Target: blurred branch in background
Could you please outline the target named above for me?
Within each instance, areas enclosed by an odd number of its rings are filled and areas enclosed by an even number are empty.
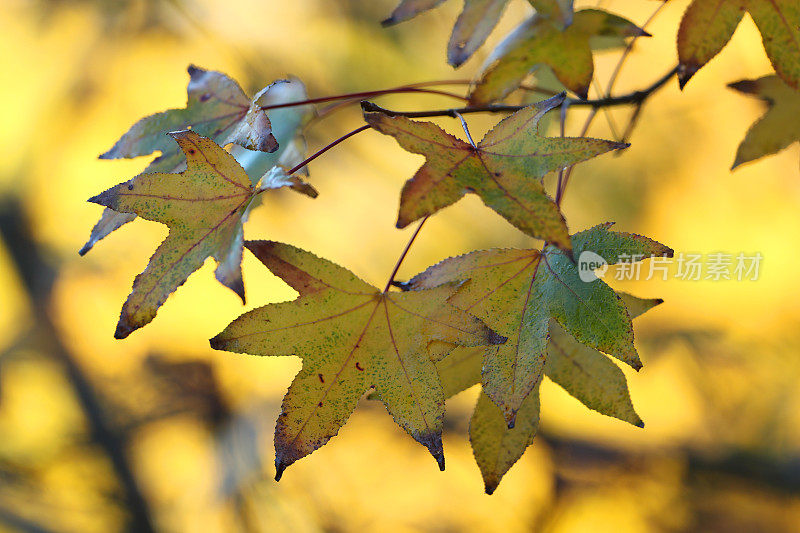
[[[768,277],[751,292],[719,284],[659,285],[671,292],[654,329],[636,336],[648,369],[631,380],[635,403],[650,411],[645,430],[632,434],[591,412],[571,419],[573,401],[563,396],[529,452],[509,474],[509,485],[488,498],[480,494],[479,474],[466,445],[467,412],[448,405],[448,470],[441,475],[421,452],[380,424],[388,418],[384,408],[364,401],[355,417],[364,423],[341,433],[321,458],[310,460],[277,486],[272,480],[272,433],[282,394],[295,369],[269,361],[210,356],[204,338],[185,340],[196,325],[158,331],[125,344],[94,345],[107,335],[97,323],[119,309],[116,299],[130,287],[109,255],[135,250],[144,259],[155,236],[144,221],[109,246],[105,259],[78,260],[76,251],[95,212],[82,201],[101,185],[134,175],[140,168],[96,164],[92,159],[136,116],[182,104],[185,67],[192,62],[245,75],[252,90],[289,72],[302,76],[315,97],[415,81],[472,76],[472,64],[455,74],[444,64],[443,46],[461,3],[448,1],[407,28],[382,30],[378,23],[397,1],[213,2],[69,0],[28,3],[13,25],[32,29],[0,38],[25,63],[15,72],[23,89],[5,99],[13,144],[0,183],[17,191],[0,202],[0,249],[5,250],[32,314],[30,325],[20,320],[0,351],[0,531],[307,531],[383,529],[581,531],[605,527],[620,531],[795,531],[800,520],[800,436],[798,432],[798,336],[781,331],[779,321],[795,318],[797,278],[782,232],[796,222],[796,156],[785,166],[771,161],[730,176],[726,160],[757,113],[699,75],[681,96],[669,83],[647,103],[633,146],[618,162],[605,162],[573,183],[588,188],[571,196],[570,226],[592,225],[612,211],[629,222],[624,229],[656,228],[675,249],[758,249],[770,258]],[[320,256],[339,249],[338,258],[367,276],[386,273],[382,255],[406,241],[386,208],[418,163],[366,132],[311,173],[323,193],[311,211],[288,200],[270,205],[269,222],[254,233],[282,240],[300,235]],[[474,204],[453,208],[419,240],[419,268],[472,247],[521,241]],[[615,94],[627,94],[661,77],[659,69],[674,62],[674,30],[687,2],[668,2],[643,60],[635,52]],[[708,66],[735,80],[769,70],[755,28],[742,27],[731,50]],[[311,143],[312,147],[362,124],[357,108],[331,116]],[[228,304],[212,290],[193,300],[188,286],[187,298],[173,303],[182,312]],[[387,108],[435,109],[448,104],[414,95],[388,98]],[[733,311],[750,321],[766,308],[773,319],[759,335],[741,335]],[[604,3],[643,21],[656,4],[644,1]],[[264,269],[254,269],[247,289],[255,298],[274,299],[276,285],[257,285]],[[719,333],[690,329],[710,315],[729,321]],[[528,1],[509,2],[509,22],[528,12]],[[494,125],[496,117],[471,116],[473,131]],[[46,395],[52,402],[16,402],[20,387],[31,390],[24,400]],[[547,486],[543,501],[523,490],[540,482]],[[193,437],[212,451],[206,454],[184,449]],[[75,305],[58,307],[54,282]],[[206,478],[214,495],[192,491]],[[598,62],[598,71],[606,80],[613,65]],[[51,366],[64,385],[64,395],[49,376]],[[126,366],[107,372],[107,366],[127,357]],[[341,208],[354,198],[364,200],[350,211]],[[153,447],[142,436],[160,435]],[[68,418],[62,425],[49,423],[52,417]],[[3,307],[8,287],[0,285]],[[608,135],[598,123],[597,137]]]
[[[101,405],[97,391],[74,357],[63,344],[52,322],[47,308],[56,272],[51,269],[32,237],[21,206],[12,200],[4,202],[0,210],[0,234],[9,251],[17,271],[22,279],[33,306],[35,326],[33,331],[26,332],[23,343],[31,343],[39,348],[40,353],[48,354],[62,364],[65,372],[89,424],[92,439],[102,448],[112,465],[123,493],[123,499],[129,511],[129,530],[145,532],[155,532],[152,515],[145,497],[142,493],[127,458],[127,443],[122,435],[110,425]]]

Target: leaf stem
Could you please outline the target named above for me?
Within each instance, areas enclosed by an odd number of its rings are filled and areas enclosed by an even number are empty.
[[[454,112],[455,117],[458,118],[461,123],[463,129],[465,133],[469,143],[473,148],[477,148],[475,143],[471,135],[470,131],[466,122],[462,115],[458,112]]]
[[[296,172],[332,148],[353,136],[365,130],[370,129],[370,125],[364,125],[354,130],[353,130],[333,141],[290,169],[287,173],[290,175]]]
[[[395,277],[408,253],[412,245],[416,239],[426,221],[430,218],[430,215],[426,215],[421,221],[415,230],[397,261],[391,273],[388,281],[383,291],[385,294],[393,284]]]

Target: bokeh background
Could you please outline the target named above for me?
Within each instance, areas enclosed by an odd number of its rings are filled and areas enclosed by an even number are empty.
[[[77,253],[102,209],[85,199],[140,172],[150,159],[103,161],[97,159],[138,117],[184,104],[188,64],[227,72],[250,93],[289,73],[304,80],[312,96],[382,88],[417,81],[472,78],[495,43],[531,10],[527,2],[513,0],[487,45],[458,72],[445,65],[445,45],[461,3],[454,0],[412,21],[385,30],[378,24],[393,9],[394,0],[138,0],[0,0],[0,397],[0,531],[104,532],[153,527],[164,532],[350,531],[371,528],[390,531],[797,531],[800,524],[800,399],[795,383],[800,375],[797,242],[800,230],[798,146],[730,173],[736,146],[764,106],[726,88],[726,83],[771,72],[754,25],[747,15],[728,47],[680,92],[673,81],[646,103],[629,150],[578,167],[563,205],[573,231],[612,219],[623,230],[646,234],[686,253],[761,253],[764,257],[759,281],[639,281],[612,284],[641,296],[665,298],[666,302],[637,321],[637,342],[646,367],[639,373],[627,372],[634,402],[647,427],[641,430],[588,410],[549,381],[542,388],[542,424],[537,440],[492,496],[486,496],[465,435],[476,388],[449,400],[445,440],[447,471],[440,473],[426,451],[397,428],[381,406],[365,400],[339,436],[274,482],[272,432],[282,396],[300,364],[296,358],[260,358],[212,351],[206,341],[246,309],[295,297],[293,292],[248,254],[243,261],[248,306],[213,280],[210,261],[166,302],[155,321],[123,342],[112,339],[118,313],[132,282],[166,232],[164,225],[138,220],[122,228],[81,259]],[[392,139],[366,131],[310,165],[311,181],[321,194],[315,201],[287,191],[273,194],[250,218],[245,236],[290,242],[344,265],[376,286],[383,284],[411,231],[394,230],[399,188],[423,160],[400,149]],[[483,247],[536,245],[471,197],[431,219],[399,273],[403,280],[444,257]],[[647,86],[676,63],[675,34],[687,0],[671,0],[648,28],[654,37],[638,41],[614,91],[621,93]],[[317,121],[306,135],[313,150],[363,123],[356,105]],[[451,99],[401,94],[376,100],[389,108],[416,109],[452,106]],[[618,0],[600,4],[641,24],[659,3],[650,0]],[[607,138],[625,125],[629,110],[615,109],[597,118],[590,133]],[[619,56],[618,50],[596,56],[598,86],[604,87]],[[474,137],[482,135],[498,118],[469,116]],[[584,119],[577,110],[566,129],[575,134]],[[459,123],[446,118],[437,122],[459,136]]]

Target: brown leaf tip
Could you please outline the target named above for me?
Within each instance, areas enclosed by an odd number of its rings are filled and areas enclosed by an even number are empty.
[[[485,482],[485,493],[490,496],[494,493],[497,488],[499,484],[499,482],[495,480],[488,480],[486,481]]]
[[[218,335],[210,339],[209,342],[211,348],[217,350],[224,350],[224,341],[222,337],[222,334],[218,334]]]
[[[87,200],[88,202],[97,204],[106,207],[110,207],[111,194],[109,194],[109,191],[104,191],[104,192],[92,197]]]
[[[693,63],[680,63],[678,73],[679,88],[683,90],[685,86],[688,82],[697,72],[701,66]]]
[[[415,437],[417,441],[424,445],[429,451],[436,461],[441,472],[445,470],[445,460],[443,448],[441,432],[436,433],[432,432],[424,432]]]
[[[193,78],[199,75],[201,75],[207,72],[206,70],[200,67],[195,66],[197,65],[190,64],[187,69],[188,72],[191,78]]]
[[[276,482],[279,482],[282,477],[283,473],[288,465],[289,464],[285,464],[278,459],[276,457],[275,467],[276,465],[276,471],[275,478],[274,478]]]
[[[120,340],[124,339],[137,329],[138,327],[128,323],[128,321],[123,317],[121,317],[118,323],[114,334],[114,338]]]
[[[757,93],[758,87],[756,80],[750,80],[744,79],[734,82],[730,83],[726,86],[728,87],[742,93],[748,94],[752,94]]]

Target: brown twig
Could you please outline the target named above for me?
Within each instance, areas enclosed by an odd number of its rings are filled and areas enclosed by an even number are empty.
[[[372,127],[368,125],[364,125],[342,136],[328,144],[295,166],[287,172],[290,175],[296,172],[332,148],[355,135]]]
[[[423,111],[402,111],[388,110],[368,101],[364,101],[361,105],[363,110],[367,112],[380,112],[392,116],[401,116],[409,118],[420,118],[444,116],[456,117],[456,114],[483,113],[501,113],[514,112],[527,107],[522,105],[488,104],[446,109]],[[676,66],[652,84],[644,89],[636,91],[624,95],[586,100],[569,98],[564,101],[574,107],[589,107],[596,109],[615,106],[637,104],[641,103],[665,85],[678,72],[678,67]]]
[[[431,217],[428,215],[423,218],[415,230],[405,247],[394,267],[387,283],[383,291],[384,293],[388,291],[391,286],[395,285],[395,277],[400,268],[412,245],[416,239],[426,221]]]

